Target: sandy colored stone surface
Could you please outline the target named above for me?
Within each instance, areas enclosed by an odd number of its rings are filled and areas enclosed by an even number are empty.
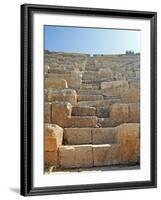
[[[89,101],[84,101],[78,102],[77,106],[84,107],[89,107],[87,106],[92,107],[107,107],[114,103],[121,103],[121,100],[116,98],[114,99],[103,100]]]
[[[93,152],[94,166],[104,166],[108,165],[117,164],[120,162],[119,145],[112,145],[106,144],[102,144],[100,145],[93,145]]]
[[[51,123],[51,103],[45,103],[44,106],[44,122],[47,123]]]
[[[128,104],[114,104],[111,106],[110,117],[113,121],[120,123],[124,123],[128,122],[131,123],[129,122],[138,123],[140,120],[140,105],[137,103],[132,103]]]
[[[88,144],[92,143],[91,133],[91,129],[89,128],[65,128],[64,131],[64,144],[68,144],[69,146],[69,144],[73,145],[80,144]]]
[[[120,96],[122,103],[136,103],[140,102],[140,89],[138,88],[129,88],[128,90],[121,93]]]
[[[140,151],[139,153],[140,145],[140,124],[136,123],[130,123],[126,124],[123,124],[117,127],[118,134],[118,138],[120,145],[120,153],[121,161],[119,162],[123,163],[138,162],[139,162],[140,156],[139,157]]]
[[[120,96],[121,93],[126,91],[129,88],[128,81],[113,81],[111,82],[102,82],[101,85],[101,90],[103,95],[108,96]]]
[[[46,166],[50,165],[54,166],[58,166],[58,155],[57,151],[48,151],[50,152],[46,151],[44,153],[44,161],[45,165],[48,165]]]
[[[113,71],[109,68],[105,69],[107,68],[103,69],[99,69],[97,77],[98,76],[100,78],[109,78],[113,77]]]
[[[60,74],[52,73],[48,74],[48,77],[51,78],[63,79],[66,80],[69,88],[80,88],[81,82],[81,73],[78,71],[72,71],[69,73]]]
[[[68,121],[68,117],[69,118],[71,117],[72,109],[72,105],[70,103],[66,102],[53,102],[52,105],[52,123],[58,124],[59,126],[64,127],[68,127],[70,125]]]
[[[74,127],[83,128],[90,127],[88,128],[92,127],[95,128],[93,127],[98,127],[97,125],[98,121],[97,117],[93,116],[80,116],[82,117],[78,116],[72,116],[69,120],[70,125],[67,127],[76,128]]]
[[[90,101],[103,100],[103,96],[101,95],[78,95],[78,101]]]
[[[61,89],[68,88],[67,81],[64,79],[49,78],[45,78],[45,88],[48,89],[48,88]]]
[[[72,107],[72,115],[75,116],[95,116],[96,114],[96,108],[94,107]]]
[[[59,149],[59,163],[61,168],[69,168],[86,167],[92,167],[93,165],[92,150],[92,146],[90,145],[73,145],[69,146],[61,146]]]
[[[118,103],[114,104],[111,106],[110,117],[111,118],[115,121],[121,122],[125,123],[123,122],[128,122],[129,118],[129,104],[116,104]]]
[[[92,143],[95,144],[112,144],[117,143],[117,135],[116,128],[96,128],[92,129]]]
[[[89,89],[79,89],[78,92],[78,94],[83,95],[100,95],[101,93],[101,91],[96,89],[91,89],[93,90]]]
[[[108,118],[110,113],[110,106],[105,106],[107,107],[97,107],[96,111],[96,115],[101,118]]]
[[[77,101],[77,94],[75,90],[71,89],[48,89],[45,95],[46,100],[45,98],[45,100],[51,102],[58,101],[62,101],[71,103],[72,105],[76,105]]]
[[[134,123],[139,123],[140,121],[140,104],[138,103],[133,103],[129,104],[129,122]]]
[[[46,151],[56,151],[61,144],[62,144],[63,138],[63,129],[59,126],[55,124],[45,124],[44,129],[45,138],[44,149]]]

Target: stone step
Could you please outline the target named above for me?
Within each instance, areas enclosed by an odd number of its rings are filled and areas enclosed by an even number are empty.
[[[82,83],[80,86],[81,89],[100,89],[100,85],[96,83],[92,83],[88,84]]]
[[[97,95],[101,94],[101,90],[95,89],[79,89],[78,91],[77,89],[77,94],[80,95]]]
[[[113,119],[109,118],[98,118],[98,126],[101,127],[114,127],[119,125],[123,122],[119,122]]]
[[[80,107],[74,106],[76,107],[72,107],[72,116],[96,116],[100,118],[108,118],[110,115],[110,107],[106,106],[107,107]]]
[[[77,103],[77,106],[83,107],[82,106],[86,107],[90,106],[91,107],[108,107],[114,103],[119,103],[122,101],[119,99],[110,99],[106,100],[102,100],[90,101],[81,101]]]
[[[82,83],[85,84],[100,84],[102,82],[109,82],[113,81],[113,78],[105,78],[95,77],[91,79],[83,79],[82,77]]]
[[[93,101],[100,100],[104,100],[104,99],[103,95],[90,95],[86,94],[88,95],[78,95],[77,98],[78,102],[83,101]]]
[[[51,89],[45,89],[44,98],[45,96],[45,101],[48,102],[62,101],[71,103],[73,106],[77,104],[77,94],[75,90],[73,89],[66,88],[64,89],[55,89],[49,88]]]
[[[87,144],[89,145],[63,145],[59,147],[59,165],[61,169],[84,168],[88,167],[101,166],[106,166],[114,164],[119,164],[120,162],[120,156],[119,149],[119,145],[102,144],[100,145],[93,145]]]
[[[98,118],[95,116],[72,116],[69,120],[68,127],[75,128],[85,128],[87,127],[92,128],[90,127],[95,128],[99,127],[98,124]]]
[[[90,66],[86,66],[85,70],[86,68],[86,71],[90,71],[97,72],[99,71],[99,68],[93,65],[88,65]]]
[[[109,128],[65,128],[64,131],[63,139],[63,143],[67,145],[73,145],[90,144],[116,144],[117,142],[117,135],[116,128],[111,127]]]
[[[110,100],[111,99],[120,100],[120,96],[104,96],[104,100]]]
[[[72,116],[96,116],[96,108],[94,107],[72,107]]]
[[[92,149],[92,145],[63,145],[59,147],[59,162],[60,168],[64,169],[69,168],[75,168],[92,167],[93,165],[93,160]]]
[[[102,107],[96,107],[96,116],[100,118],[108,118],[110,115],[110,107],[109,106],[106,106]]]
[[[112,122],[110,118],[98,118],[98,123],[100,127],[114,127],[115,125],[113,124],[113,120]]]
[[[93,166],[107,166],[117,164],[121,164],[122,160],[121,162],[121,156],[122,156],[120,152],[120,145],[116,144],[111,145],[109,144],[101,144],[99,145],[93,145]]]
[[[86,80],[82,80],[82,83],[85,84],[90,84],[94,82],[94,80],[88,79]]]

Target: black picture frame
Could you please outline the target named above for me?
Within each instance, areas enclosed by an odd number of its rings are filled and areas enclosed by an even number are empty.
[[[91,8],[71,7],[57,6],[43,5],[25,4],[21,6],[21,190],[20,194],[24,196],[41,195],[57,194],[85,192],[98,192],[112,190],[138,189],[145,188],[152,188],[157,187],[157,118],[157,74],[156,76],[157,70],[157,12],[140,11],[120,10],[103,9]],[[33,117],[33,39],[32,35],[33,29],[33,15],[35,12],[42,13],[62,13],[76,15],[105,16],[124,18],[149,19],[151,28],[150,44],[151,52],[151,73],[150,77],[151,81],[151,95],[150,99],[151,103],[151,114],[150,118],[151,124],[151,142],[150,140],[151,153],[150,162],[151,160],[150,172],[151,174],[150,181],[126,182],[111,183],[91,184],[77,185],[73,185],[42,187],[34,187],[33,184]]]

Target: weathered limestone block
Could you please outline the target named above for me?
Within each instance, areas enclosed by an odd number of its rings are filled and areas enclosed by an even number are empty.
[[[61,168],[76,168],[81,167],[92,167],[93,165],[92,149],[92,145],[71,145],[69,146],[61,146],[59,149],[59,163]]]
[[[80,88],[81,82],[82,77],[80,76],[82,76],[80,71],[73,71],[66,73],[62,74],[58,74],[52,73],[48,74],[48,77],[59,79],[65,79],[67,82],[69,88]]]
[[[118,103],[114,104],[111,106],[110,117],[112,119],[116,121],[122,122],[125,123],[123,122],[128,122],[129,118],[129,104],[116,104]]]
[[[136,123],[130,123],[126,124],[123,124],[117,127],[118,137],[118,141],[120,145],[120,155],[121,161],[119,161],[123,164],[127,164],[131,162],[139,162],[140,156],[140,124]]]
[[[110,110],[110,106],[105,106],[107,107],[97,107],[96,112],[97,117],[104,118],[108,118],[109,116]]]
[[[132,103],[128,104],[114,104],[111,106],[110,117],[113,121],[121,123],[131,122],[132,123],[136,123],[140,121],[140,105],[137,103]]]
[[[61,89],[68,88],[67,81],[64,79],[63,79],[47,78],[49,77],[45,78],[45,88],[48,89],[48,88]]]
[[[112,99],[104,100],[90,101],[82,101],[77,103],[77,106],[83,107],[81,106],[85,107],[89,107],[87,106],[94,107],[109,107],[111,104],[116,103],[121,103],[121,100],[117,98],[118,99],[110,98]]]
[[[114,127],[121,124],[122,122],[114,120],[115,119],[109,118],[98,118],[98,121],[99,127]]]
[[[44,122],[47,123],[51,123],[51,103],[45,103],[44,106]]]
[[[127,90],[128,90],[129,86],[128,85],[128,81],[113,81],[111,82],[102,82],[101,85],[101,90],[103,95],[108,96],[120,96],[121,93]]]
[[[129,121],[127,122],[135,123],[139,123],[140,121],[140,104],[138,103],[132,103],[130,104],[129,105]]]
[[[58,152],[56,151],[45,151],[44,154],[44,161],[45,165],[49,166],[53,165],[51,166],[58,166]]]
[[[97,78],[97,72],[93,71],[84,71],[82,75],[82,79],[85,80],[96,80]]]
[[[87,83],[82,83],[81,86],[82,89],[90,89],[94,90],[97,89],[98,91],[99,87],[99,84],[95,83],[94,85],[94,83],[90,83],[86,84]]]
[[[120,96],[122,102],[125,103],[136,103],[140,102],[140,89],[138,88],[129,88],[128,90],[121,93]]]
[[[78,92],[79,95],[100,95],[101,94],[101,90],[100,90],[94,89],[96,90],[92,89],[93,90],[89,89],[79,89]]]
[[[74,127],[83,128],[90,127],[88,128],[92,127],[95,128],[93,127],[98,127],[98,121],[97,117],[93,116],[72,116],[69,120],[69,126],[67,127],[76,128]]]
[[[119,149],[119,145],[102,144],[100,145],[93,145],[93,152],[94,166],[105,166],[115,164],[119,164],[120,162],[120,156]]]
[[[102,95],[78,95],[78,101],[92,101],[103,100],[104,99]]]
[[[140,81],[135,80],[131,80],[130,82],[129,80],[129,87],[132,88],[140,88]]]
[[[72,117],[71,116],[72,110],[72,105],[68,102],[53,102],[52,105],[52,123],[58,124],[59,126],[64,127],[68,127],[70,126],[68,118]]]
[[[92,140],[91,135],[91,129],[89,128],[65,128],[64,131],[64,144],[68,144],[69,146],[69,144],[73,145],[80,144],[88,144],[92,143],[91,138]]]
[[[77,101],[77,94],[75,90],[71,89],[61,89],[63,90],[57,89],[48,89],[45,95],[46,97],[46,101],[50,102],[57,101],[62,101],[71,103],[72,105],[76,105]]]
[[[98,73],[97,77],[98,75],[98,78],[113,78],[113,71],[109,68],[105,68],[103,69],[99,69]]]
[[[92,143],[95,144],[112,144],[117,143],[117,132],[115,128],[111,128],[112,127],[108,128],[96,128],[92,129]]]
[[[59,126],[55,124],[45,124],[44,130],[45,134],[45,142],[44,147],[45,151],[56,151],[61,144],[62,144],[63,136],[63,129]]]
[[[94,107],[72,107],[72,116],[95,116],[96,114],[96,108]]]

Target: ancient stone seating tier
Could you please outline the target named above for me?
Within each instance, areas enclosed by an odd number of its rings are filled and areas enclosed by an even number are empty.
[[[130,164],[130,165],[139,163],[140,117],[140,55],[92,55],[53,52],[51,53],[45,53],[44,98],[45,102],[44,107],[44,127],[45,140],[44,155],[45,167],[51,167],[55,170],[64,170],[76,168],[89,168],[101,166],[118,165]]]

